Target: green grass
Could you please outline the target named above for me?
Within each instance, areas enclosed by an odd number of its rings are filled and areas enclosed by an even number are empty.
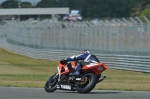
[[[0,48],[0,86],[17,87],[28,87],[43,88],[46,81],[49,77],[50,76],[56,72],[57,72],[57,61],[46,60],[30,58],[28,57],[12,53]],[[130,71],[120,70],[108,69],[102,73],[108,77],[105,80],[96,85],[95,89],[104,90],[137,90],[150,91],[150,75],[149,73],[145,73]]]

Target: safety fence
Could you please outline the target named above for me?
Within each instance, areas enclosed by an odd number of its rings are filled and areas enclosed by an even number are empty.
[[[93,53],[98,56],[99,60],[105,63],[110,68],[130,70],[145,72],[150,72],[150,21],[145,17],[143,17],[144,21],[143,21],[137,17],[134,18],[124,19],[103,20],[99,20],[95,22],[94,21],[74,22],[56,22],[58,23],[49,22],[48,20],[36,23],[32,23],[28,21],[24,22],[9,21],[4,25],[0,28],[0,47],[16,53],[34,58],[44,59],[59,60],[75,54],[80,54],[82,50],[88,49]]]
[[[150,55],[150,22],[147,18],[143,16],[143,18],[145,22],[139,19],[138,17],[125,19],[125,18],[121,19],[103,20],[92,21],[74,22],[61,22],[53,23],[55,22],[50,22],[47,20],[34,24],[30,22],[27,21],[23,22],[7,22],[7,28],[8,32],[7,37],[7,41],[10,43],[18,45],[25,46],[33,48],[48,49],[72,50],[81,50],[88,49],[92,51],[101,53],[101,54],[105,53],[106,54],[122,54],[127,55],[125,54],[134,55]]]

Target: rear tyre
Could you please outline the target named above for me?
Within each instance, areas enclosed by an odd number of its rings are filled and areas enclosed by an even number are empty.
[[[57,88],[57,86],[56,86],[58,82],[58,78],[56,74],[54,74],[54,76],[53,74],[45,84],[45,91],[48,92],[54,92]],[[54,79],[54,77],[55,77],[55,78]]]
[[[95,74],[91,73],[88,73],[83,76],[84,80],[84,82],[79,82],[77,86],[77,92],[80,93],[89,93],[95,86],[97,82],[97,78]]]

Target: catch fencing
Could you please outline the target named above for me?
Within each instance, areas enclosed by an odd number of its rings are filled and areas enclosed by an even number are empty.
[[[78,54],[83,50],[86,49],[90,50],[97,55],[99,59],[111,68],[123,69],[130,70],[146,72],[150,72],[150,56],[149,58],[150,52],[150,22],[145,16],[142,20],[137,17],[133,18],[129,17],[131,18],[125,19],[126,18],[121,19],[103,20],[92,21],[74,22],[49,22],[49,20],[42,21],[37,23],[32,23],[31,21],[19,22],[14,21],[8,22],[4,26],[5,33],[1,33],[1,41],[0,46],[4,48],[23,55],[29,56],[34,58],[59,60],[60,59],[65,58],[71,55]]]

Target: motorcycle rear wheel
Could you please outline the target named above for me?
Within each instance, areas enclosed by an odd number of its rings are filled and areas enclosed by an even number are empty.
[[[55,80],[53,77],[57,75],[55,74],[53,75],[49,78],[50,79],[46,81],[45,86],[45,91],[48,92],[55,92],[53,91],[57,90],[57,86],[56,86],[58,82],[58,77],[55,77]]]
[[[77,87],[77,92],[80,93],[89,93],[95,86],[97,82],[97,78],[95,74],[93,73],[88,73],[86,74],[82,77],[86,80],[84,82],[80,83],[79,82],[77,86],[76,89]]]

